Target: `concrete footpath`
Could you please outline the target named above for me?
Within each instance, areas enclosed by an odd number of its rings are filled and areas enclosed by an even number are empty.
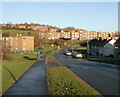
[[[47,64],[45,64],[45,55],[43,55],[40,59],[36,61],[30,69],[17,81],[12,87],[8,89],[9,90],[5,92],[4,95],[48,95],[48,91],[47,80],[47,75],[46,71],[47,73],[46,68]]]

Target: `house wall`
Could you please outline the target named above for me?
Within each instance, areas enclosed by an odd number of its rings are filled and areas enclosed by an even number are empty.
[[[8,42],[11,47],[11,51],[34,51],[34,37],[28,36],[17,36],[15,37],[8,37],[4,38],[3,36],[2,41],[5,41],[6,39],[6,45],[8,45]]]
[[[105,52],[104,47],[100,47],[99,50],[99,56],[102,57],[103,57]]]
[[[34,50],[34,37],[25,36],[25,38],[23,35],[22,40],[22,45],[21,43],[22,47],[21,50],[25,50],[32,51]]]
[[[118,46],[114,48],[114,52],[115,54],[114,53],[115,58],[119,58],[120,60],[120,46]]]
[[[104,46],[104,56],[109,56],[110,54],[114,56],[114,43],[117,41],[113,39],[105,45]]]
[[[99,52],[99,48],[95,46],[91,46],[90,48],[89,46],[89,54],[93,55],[94,56],[98,56]]]

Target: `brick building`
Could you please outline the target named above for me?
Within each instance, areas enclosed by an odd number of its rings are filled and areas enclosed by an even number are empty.
[[[34,51],[34,37],[32,36],[23,36],[21,34],[19,35],[15,36],[17,37],[2,37],[3,44],[4,42],[6,45],[10,45],[11,49],[11,51],[19,52],[23,51],[27,51],[31,52]]]

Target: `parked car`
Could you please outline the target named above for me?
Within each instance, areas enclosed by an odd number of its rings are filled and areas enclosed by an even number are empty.
[[[70,55],[68,56],[72,55],[72,52],[68,50],[65,50],[64,54],[66,55]]]
[[[84,55],[80,53],[76,52],[77,53],[73,53],[72,57],[77,58],[84,58]]]

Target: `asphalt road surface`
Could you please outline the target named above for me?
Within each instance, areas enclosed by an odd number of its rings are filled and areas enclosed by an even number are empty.
[[[102,95],[104,96],[107,95],[107,96],[110,95],[117,95],[119,94],[118,89],[118,80],[119,82],[118,75],[118,67],[116,66],[112,66],[108,64],[104,63],[100,63],[92,61],[91,61],[84,59],[76,59],[71,57],[73,56],[68,56],[64,55],[64,51],[60,51],[60,52],[54,55],[61,63],[70,69],[77,75],[91,86],[96,90]]]

